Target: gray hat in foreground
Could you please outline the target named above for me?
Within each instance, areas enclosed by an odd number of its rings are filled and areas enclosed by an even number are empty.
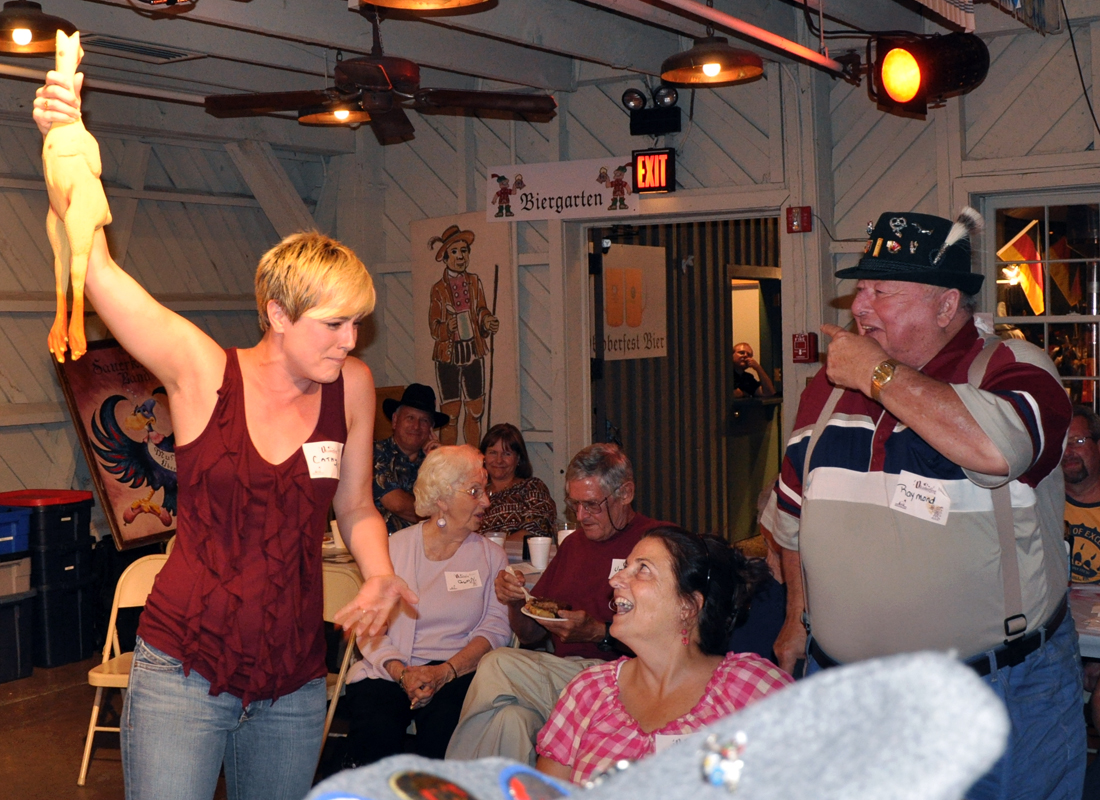
[[[976,780],[989,770],[1006,747],[1010,723],[1002,704],[974,672],[954,659],[938,653],[917,653],[863,662],[825,671],[773,694],[745,709],[606,779],[592,789],[568,786],[564,790],[580,800],[749,800],[807,798],[818,800],[959,800]],[[453,783],[465,793],[441,793],[457,800],[465,795],[476,800],[510,800],[526,793],[531,799],[555,797],[552,780],[542,793],[525,778],[527,792],[508,792],[510,781],[531,771],[509,760],[439,761],[412,756],[395,756],[368,767],[339,773],[316,786],[308,800],[369,798],[373,800],[409,800],[391,788],[391,778],[407,772],[428,773]],[[721,744],[740,742],[740,780],[735,792],[703,780],[709,736]]]

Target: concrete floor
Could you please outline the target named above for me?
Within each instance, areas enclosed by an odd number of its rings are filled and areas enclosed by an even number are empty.
[[[12,800],[124,800],[124,788],[117,734],[98,733],[85,787],[76,785],[95,690],[87,684],[87,671],[101,659],[97,656],[89,660],[50,669],[35,669],[32,677],[0,685],[0,797]],[[114,709],[121,710],[121,701],[117,692],[113,692]],[[225,800],[224,786],[220,782],[216,798]]]

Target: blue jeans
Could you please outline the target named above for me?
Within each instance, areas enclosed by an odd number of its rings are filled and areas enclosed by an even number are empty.
[[[326,710],[325,678],[313,680],[295,692],[275,700],[259,700],[242,709],[241,699],[228,693],[209,696],[210,683],[195,671],[185,678],[181,662],[146,644],[138,637],[121,724],[122,757],[127,800],[211,800],[224,762],[228,800],[300,800],[309,792],[320,749]]]
[[[994,671],[983,679],[1005,704],[1011,721],[1011,731],[1005,753],[985,775],[975,783],[966,796],[968,800],[1080,800],[1086,764],[1086,741],[1082,694],[1083,690],[1077,634],[1069,612],[1051,639],[1016,666]],[[808,654],[806,676],[822,671],[820,665]]]

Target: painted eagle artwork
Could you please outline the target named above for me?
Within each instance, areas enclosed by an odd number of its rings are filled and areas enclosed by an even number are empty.
[[[130,401],[122,395],[112,395],[103,402],[98,412],[98,419],[93,415],[91,428],[95,441],[91,445],[106,471],[116,476],[119,483],[127,483],[135,489],[148,485],[149,490],[147,495],[134,501],[123,513],[123,521],[130,525],[139,515],[148,513],[157,517],[165,527],[171,527],[177,508],[177,480],[174,447],[174,434],[162,435],[154,429],[157,398],[166,401],[167,395],[162,386],[153,391],[153,397],[136,406],[120,426],[116,417],[116,406]],[[154,495],[163,488],[164,495],[160,505],[153,501]],[[124,428],[135,433],[129,435]]]

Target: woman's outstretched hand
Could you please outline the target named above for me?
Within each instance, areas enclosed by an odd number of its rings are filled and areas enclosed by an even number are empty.
[[[390,615],[399,602],[404,601],[412,605],[418,604],[418,597],[401,578],[395,575],[382,575],[368,578],[353,601],[339,611],[334,617],[334,622],[356,639],[371,637],[381,634],[386,629]]]

